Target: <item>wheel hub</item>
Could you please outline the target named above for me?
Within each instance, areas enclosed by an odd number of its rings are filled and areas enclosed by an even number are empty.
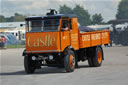
[[[70,66],[72,69],[75,65],[75,59],[73,55],[70,55]]]
[[[98,57],[97,55],[98,61],[99,65],[100,64],[102,60],[102,55],[100,51],[98,51]]]

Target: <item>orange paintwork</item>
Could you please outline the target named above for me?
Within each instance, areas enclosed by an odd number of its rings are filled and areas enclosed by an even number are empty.
[[[96,31],[90,32],[80,33],[79,29],[78,28],[77,22],[77,18],[71,18],[72,25],[72,29],[70,29],[66,31],[62,31],[61,24],[60,24],[58,29],[60,30],[57,32],[30,32],[26,33],[26,52],[31,53],[44,53],[59,52],[63,52],[66,47],[70,46],[74,48],[75,50],[79,50],[80,48],[84,48],[100,45],[108,44],[109,42],[109,38],[110,38],[109,34],[109,30],[100,31]],[[66,18],[67,19],[62,19],[61,18],[60,23],[62,23],[62,20],[70,20]],[[70,24],[68,27],[70,28]]]
[[[67,31],[61,31],[61,26],[60,24],[60,29],[59,27],[60,31],[61,45],[61,52],[63,52],[66,47],[71,46],[76,50],[80,49],[79,48],[79,39],[78,34],[78,30],[77,26],[78,28],[77,23],[77,18],[72,18],[72,29],[71,29]],[[66,18],[67,19],[61,19],[60,23],[62,23],[62,20],[70,20]],[[67,27],[70,28],[70,26]]]
[[[105,30],[103,31],[98,31],[90,32],[80,33],[80,48],[82,48],[94,46],[108,44],[109,42],[109,38],[110,38],[109,34],[109,30]]]
[[[60,41],[59,32],[36,32],[32,33],[26,33],[26,51],[29,52],[37,53],[38,52],[50,52],[48,51],[53,52],[51,51],[56,52],[60,52]]]
[[[71,42],[71,46],[76,50],[80,49],[79,48],[79,37],[78,24],[77,25],[78,21],[77,23],[77,18],[72,18],[72,29],[70,31]]]
[[[70,36],[69,38],[70,34],[69,36],[69,31],[62,31],[61,33],[60,31],[61,43],[61,51],[62,53],[64,49],[68,46],[70,46]]]

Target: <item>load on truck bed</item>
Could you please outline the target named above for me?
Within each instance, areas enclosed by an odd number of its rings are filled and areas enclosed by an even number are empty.
[[[77,16],[73,15],[55,14],[55,10],[51,9],[50,13],[47,13],[47,15],[43,17],[29,17],[25,19],[26,23],[26,48],[23,53],[24,59],[24,65],[26,73],[34,73],[34,71],[42,66],[52,66],[60,68],[65,68],[66,72],[73,72],[76,66],[77,68],[78,66],[78,62],[80,61],[84,61],[88,60],[88,62],[89,66],[93,67],[97,67],[102,65],[102,60],[104,60],[102,45],[107,44],[109,44],[109,30],[97,31],[87,32],[83,32],[81,33],[79,27],[78,29],[78,25]]]

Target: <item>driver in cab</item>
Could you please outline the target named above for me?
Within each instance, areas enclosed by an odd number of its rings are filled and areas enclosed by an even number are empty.
[[[62,28],[63,31],[67,31],[68,29],[68,24],[67,23],[63,23]]]

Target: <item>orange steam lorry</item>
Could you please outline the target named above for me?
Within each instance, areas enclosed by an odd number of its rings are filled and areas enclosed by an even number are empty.
[[[49,14],[48,12],[47,15],[43,17],[29,17],[25,19],[26,23],[26,48],[23,53],[24,59],[24,66],[26,73],[30,74],[35,72],[35,70],[41,68],[41,66],[51,66],[61,68],[65,68],[66,72],[73,72],[76,66],[77,68],[78,66],[78,62],[88,60],[88,63],[90,67],[97,67],[101,66],[102,62],[102,60],[104,60],[102,45],[107,44],[109,44],[110,39],[109,30],[96,31],[86,32],[80,31],[80,28],[79,30],[78,25],[77,16],[73,15],[57,14],[56,15],[54,10],[51,10]]]

